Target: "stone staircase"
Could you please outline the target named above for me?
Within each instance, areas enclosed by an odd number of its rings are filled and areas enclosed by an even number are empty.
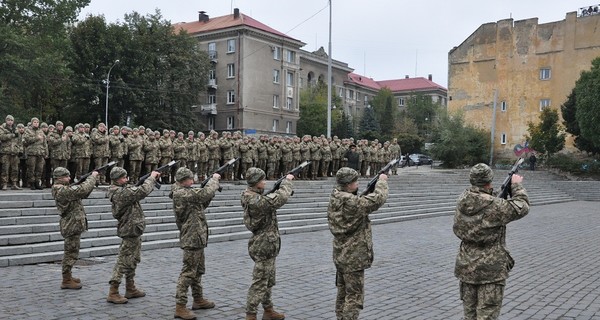
[[[46,189],[41,191],[8,191],[0,193],[0,267],[58,261],[62,258],[63,243],[58,224],[59,218],[50,191]],[[410,167],[400,170],[398,175],[389,177],[390,193],[387,203],[370,217],[374,224],[394,222],[453,214],[457,197],[468,185],[468,170],[446,170]],[[312,181],[294,181],[295,194],[284,207],[278,210],[280,232],[284,234],[322,230],[327,229],[327,208],[329,194],[335,182],[331,179]],[[80,258],[117,254],[120,240],[116,235],[116,220],[112,217],[109,200],[105,198],[105,188],[97,188],[84,203],[90,229],[82,234]],[[244,182],[227,182],[223,184],[223,192],[217,194],[206,211],[210,231],[209,242],[215,242],[242,239],[250,237],[242,221],[243,212],[240,204],[239,195],[246,187]],[[600,182],[579,182],[563,181],[548,172],[523,172],[532,205],[539,205],[578,200],[600,201]],[[143,239],[143,250],[173,247],[178,245],[178,231],[174,221],[171,201],[168,197],[170,186],[164,185],[160,190],[156,190],[142,202],[147,224]],[[495,171],[497,188],[506,175],[506,171]],[[361,189],[366,185],[367,179],[361,179]]]

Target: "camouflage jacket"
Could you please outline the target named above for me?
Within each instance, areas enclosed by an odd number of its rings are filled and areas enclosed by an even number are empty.
[[[304,141],[300,143],[300,147],[301,157],[303,161],[312,160],[310,156],[310,143],[304,142]]]
[[[331,142],[330,143],[330,148],[333,160],[338,160],[340,159],[340,155],[338,151],[339,147],[340,147],[337,142],[333,141]]]
[[[72,144],[72,148],[71,152],[74,159],[81,158],[89,158],[91,153],[89,149],[90,148],[89,139],[90,139],[89,135],[85,133],[80,133],[78,132],[73,134],[71,138]]]
[[[25,147],[25,151],[28,156],[48,156],[48,152],[47,137],[40,128],[36,129],[32,128],[27,128],[23,136],[24,143]]]
[[[321,146],[322,160],[327,161],[331,161],[332,159],[332,152],[330,147],[329,144],[324,144],[322,145]]]
[[[21,139],[20,135],[17,133],[15,124],[13,124],[12,128],[8,128],[5,123],[0,126],[0,154],[17,155],[22,152],[19,139]]]
[[[143,147],[144,141],[142,137],[140,136],[131,135],[126,139],[127,151],[129,156],[129,160],[139,161],[143,161],[144,160],[144,156]]]
[[[198,159],[197,141],[195,139],[190,141],[188,137],[186,140],[185,138],[186,143],[188,158],[187,156],[187,161],[197,161]]]
[[[358,271],[366,269],[371,267],[373,260],[373,248],[371,224],[369,218],[369,214],[380,208],[386,202],[388,195],[388,182],[383,180],[378,180],[374,192],[362,197],[342,190],[341,187],[337,187],[331,192],[328,209],[328,220],[329,228],[334,237],[333,242],[333,258],[336,268],[343,273]]]
[[[282,144],[280,149],[281,151],[281,160],[285,162],[291,162],[293,159],[293,154],[292,145],[289,143],[285,143],[283,144]]]
[[[241,160],[242,163],[252,163],[252,154],[251,145],[248,143],[242,143],[239,148]]]
[[[234,144],[232,140],[228,138],[222,138],[219,144],[219,145],[221,149],[221,153],[224,160],[232,159],[234,156],[234,152],[233,147],[234,149]]]
[[[266,160],[268,159],[267,146],[268,145],[263,142],[258,142],[257,145],[257,149],[258,159],[261,160]]]
[[[123,158],[126,153],[126,149],[125,138],[120,134],[116,134],[112,133],[109,135],[109,139],[110,155],[111,159],[123,159]]]
[[[309,143],[310,153],[311,160],[313,160],[320,161],[322,158],[321,148],[320,144],[319,144],[312,142],[313,143]]]
[[[145,163],[148,164],[158,164],[160,159],[160,149],[159,142],[153,138],[149,138],[144,144],[143,150],[145,153]]]
[[[173,201],[173,209],[175,214],[176,224],[180,232],[179,236],[181,249],[198,249],[207,247],[208,237],[208,226],[204,211],[214,196],[219,186],[218,180],[211,178],[204,188],[197,188],[185,187],[177,183],[173,184],[169,196]]]
[[[173,159],[187,161],[188,157],[187,143],[183,140],[176,139],[173,143],[173,147],[174,155]]]
[[[109,147],[109,136],[99,131],[93,131],[90,137],[92,145],[92,153],[94,157],[99,158],[107,158],[110,156]]]
[[[277,151],[277,146],[273,144],[269,144],[267,147],[267,151],[268,157],[267,161],[270,162],[274,162],[278,161],[277,155],[278,149]]]
[[[96,183],[96,178],[90,175],[84,182],[78,185],[71,185],[60,182],[55,182],[52,187],[52,195],[55,200],[56,206],[60,216],[60,227],[61,235],[65,238],[81,234],[88,228],[87,221],[82,200],[90,195]]]
[[[50,148],[50,158],[58,160],[66,160],[70,159],[69,146],[69,141],[68,134],[65,132],[60,133],[57,131],[48,134],[48,144]]]
[[[300,144],[298,143],[293,143],[292,146],[292,157],[294,161],[296,161],[300,162],[301,160]]]
[[[244,216],[243,220],[245,225],[253,234],[248,244],[248,249],[250,257],[255,261],[262,261],[276,257],[280,249],[280,237],[276,213],[276,209],[282,207],[287,201],[292,192],[292,184],[289,180],[284,179],[281,184],[280,188],[275,192],[268,195],[262,195],[261,190],[249,186],[241,195],[241,203],[244,210]]]
[[[118,185],[114,184],[109,187],[107,195],[112,204],[112,214],[114,218],[118,220],[117,229],[117,235],[122,238],[134,237],[138,237],[142,235],[145,229],[145,219],[143,211],[139,201],[143,199],[152,192],[156,181],[152,176],[149,176],[141,186],[125,185]]]
[[[482,284],[500,281],[508,278],[508,274],[514,265],[514,261],[507,249],[505,241],[506,225],[510,222],[521,218],[529,213],[529,200],[525,188],[520,184],[511,184],[513,196],[510,200],[498,198],[489,190],[474,186],[464,191],[458,199],[455,213],[453,229],[456,236],[461,239],[461,242],[455,265],[455,276],[461,281],[473,284]]]
[[[199,140],[197,144],[198,160],[201,162],[207,162],[208,160],[208,150],[205,142],[200,140]]]
[[[170,138],[162,136],[159,140],[159,142],[161,157],[168,158],[172,158],[173,156],[173,150],[172,141]]]
[[[221,158],[221,153],[219,143],[219,141],[211,137],[210,137],[205,140],[208,150],[208,156],[209,160],[220,160]]]

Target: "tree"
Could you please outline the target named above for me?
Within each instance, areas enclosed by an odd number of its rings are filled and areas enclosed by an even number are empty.
[[[395,132],[397,132],[396,137],[403,153],[412,153],[419,152],[423,146],[424,138],[419,136],[417,126],[411,118],[407,117],[404,111],[396,124]]]
[[[600,147],[595,147],[592,142],[587,139],[583,136],[581,136],[581,131],[579,127],[579,123],[576,116],[577,111],[576,94],[574,88],[569,95],[566,102],[561,106],[561,110],[565,131],[575,136],[574,142],[576,147],[580,150],[586,152],[593,154],[600,154]]]
[[[365,109],[359,124],[359,135],[361,139],[365,139],[372,140],[380,138],[380,129],[379,124],[376,119],[373,108],[365,108]]]
[[[397,116],[397,104],[394,103],[395,99],[392,92],[389,88],[383,88],[376,94],[370,102],[372,108],[376,119],[379,124],[381,131],[380,137],[385,140],[391,139],[395,132],[395,124]]]
[[[544,108],[540,116],[540,121],[538,124],[528,123],[528,131],[531,136],[527,138],[530,142],[530,147],[537,151],[549,156],[563,149],[565,140],[565,133],[559,132],[561,131],[561,127],[558,122],[559,120],[558,111],[550,108]]]
[[[341,139],[342,138],[349,138],[354,136],[354,131],[352,123],[350,119],[346,114],[345,112],[342,112],[340,118],[339,116],[339,120],[334,123],[332,131],[332,134],[337,136]]]
[[[575,100],[575,118],[580,131],[579,137],[583,140],[578,141],[578,148],[581,146],[584,150],[596,154],[600,148],[600,130],[597,129],[599,120],[598,116],[600,113],[600,104],[597,102],[600,101],[600,56],[592,61],[592,66],[590,70],[582,72],[580,77],[577,81],[575,86],[573,99]],[[572,126],[567,130],[574,130]],[[571,119],[570,123],[574,123]]]
[[[316,85],[308,87],[300,93],[300,118],[297,124],[297,135],[300,136],[308,134],[311,135],[316,136],[327,133],[327,85],[322,82],[318,82]],[[332,129],[335,123],[341,118],[343,112],[336,109],[332,111]],[[332,93],[332,105],[341,105],[341,101],[340,98]]]
[[[417,126],[419,135],[428,138],[427,140],[431,140],[430,135],[433,133],[435,120],[440,110],[440,102],[433,102],[432,97],[420,94],[415,94],[407,99],[406,114],[407,112],[408,117],[412,118],[414,122]]]

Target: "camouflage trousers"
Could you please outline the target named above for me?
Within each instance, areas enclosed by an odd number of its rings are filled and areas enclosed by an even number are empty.
[[[252,168],[252,163],[246,163],[242,162],[240,166],[241,177],[242,175],[243,179],[246,179],[246,172],[251,166]]]
[[[122,241],[119,250],[116,263],[113,269],[111,280],[108,282],[119,284],[121,281],[123,275],[125,275],[126,279],[130,280],[134,278],[137,265],[141,259],[141,237],[131,237],[127,238],[122,238]]]
[[[128,175],[133,183],[137,182],[140,176],[141,171],[142,161],[140,160],[130,160],[129,162],[129,166]]]
[[[257,167],[261,169],[266,172],[267,168],[266,170],[267,163],[267,159],[259,159],[257,165]]]
[[[199,178],[207,177],[210,174],[212,174],[212,171],[211,173],[207,173],[208,161],[198,161],[198,174]]]
[[[267,179],[271,179],[275,178],[275,174],[277,163],[276,161],[268,161],[267,164],[267,169],[266,173]]]
[[[108,162],[108,157],[97,157],[95,158],[94,159],[94,168],[99,168],[107,164]],[[100,173],[98,176],[98,179],[100,183],[104,183],[106,181],[106,177],[104,173]]]
[[[87,173],[89,169],[90,163],[90,158],[76,158],[75,161],[76,165],[76,169],[75,176],[77,179],[82,175]]]
[[[9,180],[14,184],[18,186],[19,184],[19,159],[18,155],[14,155],[2,154],[0,162],[2,165],[2,171],[0,175],[0,185],[4,185],[8,183]]]
[[[498,319],[502,304],[505,280],[487,284],[471,284],[463,282],[460,282],[460,297],[463,302],[464,314],[464,320],[489,320]]]
[[[255,265],[253,271],[253,276],[252,283],[249,289],[247,297],[246,310],[247,313],[256,313],[258,305],[262,303],[264,309],[273,306],[271,298],[272,287],[275,285],[276,281],[275,258],[270,259],[261,261],[255,261]]]
[[[185,249],[183,251],[183,266],[177,283],[176,292],[176,304],[187,304],[187,295],[188,289],[191,285],[192,295],[195,299],[203,297],[203,291],[201,283],[201,277],[205,272],[205,262],[204,249],[189,250]]]
[[[210,159],[209,158],[208,163],[207,171],[209,175],[212,173],[216,172],[220,165],[219,164],[219,160],[217,159]]]
[[[197,169],[196,165],[197,161],[195,160],[187,160],[187,168],[191,170],[192,172],[192,173],[196,174],[197,173]]]
[[[34,156],[30,155],[27,159],[27,180],[31,185],[37,183],[42,179],[42,175],[44,170],[45,160],[43,156]]]
[[[344,273],[337,271],[336,276],[337,295],[336,302],[336,314],[337,320],[357,320],[361,309],[363,308],[364,294],[364,270],[359,271]]]
[[[63,274],[71,272],[73,266],[77,260],[79,255],[80,245],[80,239],[81,235],[79,234],[64,239],[64,254],[62,262],[62,272]]]
[[[169,171],[167,171],[162,173],[160,179],[161,179],[163,183],[167,184],[171,182],[171,172]],[[161,157],[159,164],[159,168],[161,166],[163,166],[170,162],[173,159],[170,157]]]

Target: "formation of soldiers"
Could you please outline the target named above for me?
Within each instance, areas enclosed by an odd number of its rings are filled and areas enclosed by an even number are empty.
[[[143,126],[135,128],[113,126],[109,131],[103,122],[92,128],[89,124],[78,123],[74,128],[60,121],[49,125],[33,117],[28,125],[16,124],[12,116],[8,115],[0,128],[0,149],[1,161],[0,190],[12,189],[16,190],[26,187],[33,189],[42,189],[51,187],[52,171],[59,166],[69,169],[73,181],[77,181],[80,176],[113,161],[130,172],[130,183],[136,183],[140,176],[174,160],[178,162],[170,172],[161,174],[161,183],[175,183],[175,173],[179,167],[187,167],[193,172],[196,182],[207,178],[223,163],[233,158],[241,158],[222,177],[224,181],[245,179],[244,174],[249,167],[261,168],[270,180],[276,179],[304,161],[311,161],[311,165],[299,175],[298,179],[314,180],[320,177],[332,177],[339,168],[346,166],[355,167],[348,163],[348,153],[353,145],[354,157],[358,157],[357,171],[363,176],[372,176],[392,159],[399,158],[401,151],[396,139],[382,143],[377,141],[332,138],[306,135],[302,137],[260,136],[244,136],[240,131],[218,133],[212,130],[207,136],[202,132],[190,131],[186,134],[172,130],[154,131]],[[111,176],[107,173],[98,177],[98,184],[109,184]]]

